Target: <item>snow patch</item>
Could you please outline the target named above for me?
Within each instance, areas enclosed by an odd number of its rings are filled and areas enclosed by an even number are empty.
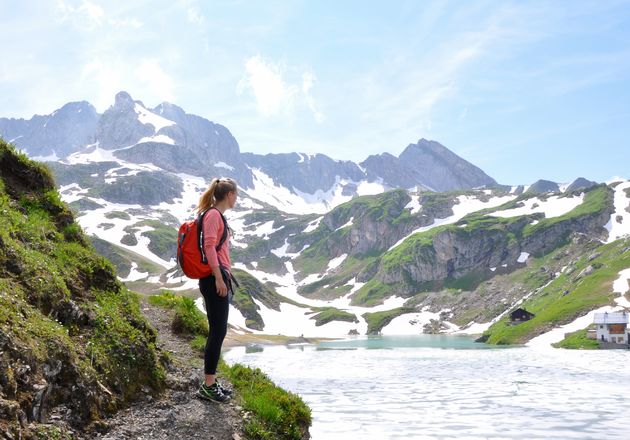
[[[552,196],[543,201],[537,197],[531,198],[523,201],[524,206],[507,210],[491,212],[489,215],[497,217],[507,218],[537,213],[544,213],[546,218],[558,217],[571,211],[584,202],[584,192],[578,196],[570,197]]]
[[[142,124],[151,124],[154,128],[156,133],[163,128],[166,127],[175,125],[175,122],[171,121],[148,110],[140,105],[136,103],[134,108],[139,120]]]
[[[138,267],[137,263],[133,262],[131,264],[131,269],[129,274],[127,277],[123,278],[118,277],[120,281],[124,282],[128,282],[135,281],[146,278],[150,274],[147,272],[143,272],[137,271]]]
[[[415,214],[419,212],[422,207],[422,206],[419,202],[419,196],[417,195],[412,195],[412,200],[403,208],[408,209],[409,209],[411,214]]]
[[[289,189],[275,183],[272,178],[259,169],[252,168],[253,182],[253,188],[246,188],[247,193],[252,197],[260,201],[271,205],[287,213],[298,214],[314,213],[325,214],[338,205],[352,199],[352,195],[343,195],[344,187],[349,184],[357,184],[357,193],[361,195],[381,193],[383,189],[382,185],[363,182],[358,183],[336,177],[335,182],[327,191],[318,190],[312,194],[303,192],[295,188]]]
[[[218,162],[214,164],[215,167],[224,168],[229,170],[232,171],[235,169],[233,166],[231,166],[224,162]]]
[[[141,138],[135,145],[136,145],[148,142],[162,143],[166,144],[175,145],[175,141],[170,137],[166,135],[160,134],[158,135],[157,135],[146,137]]]
[[[630,302],[626,299],[625,295],[630,289],[629,283],[630,279],[630,268],[623,270],[619,272],[619,278],[616,279],[613,284],[613,292],[620,294],[619,298],[615,298],[615,302],[620,306],[625,308],[630,309]]]
[[[530,255],[530,254],[526,252],[522,252],[517,260],[518,263],[525,263],[529,257]]]
[[[333,270],[334,269],[341,265],[343,261],[347,258],[348,254],[343,254],[338,257],[330,260],[327,267],[327,271]]]
[[[383,193],[386,189],[382,182],[380,177],[376,182],[372,182],[362,181],[358,184],[357,189],[357,195],[360,196],[369,195],[373,195]]]
[[[323,216],[322,216],[310,222],[304,230],[303,233],[306,233],[314,231],[318,227],[320,223],[323,218]]]
[[[349,226],[352,226],[353,224],[354,217],[351,217],[348,222],[334,230],[337,231]]]
[[[386,335],[410,335],[423,333],[424,325],[429,324],[433,320],[440,321],[440,315],[443,312],[451,310],[449,308],[435,313],[424,310],[420,312],[404,314],[396,317],[386,326],[381,330],[381,334]],[[457,327],[445,321],[441,321],[444,324],[454,331]]]
[[[625,236],[630,235],[630,213],[626,210],[630,205],[630,201],[625,192],[626,189],[630,188],[630,181],[625,181],[622,183],[617,185],[614,189],[614,203],[615,211],[611,216],[605,227],[609,231],[608,242],[609,243]]]

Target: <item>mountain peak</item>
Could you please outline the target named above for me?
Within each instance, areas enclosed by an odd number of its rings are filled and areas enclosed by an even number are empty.
[[[123,110],[127,110],[132,109],[135,105],[134,101],[128,92],[124,91],[120,91],[115,95],[115,99],[114,108]]]
[[[441,144],[439,142],[425,139],[426,138],[422,138],[415,144],[409,144],[405,149],[399,156],[401,158],[416,151],[419,152],[426,152],[436,154],[445,155],[449,155],[453,157],[457,157],[457,155]]]
[[[421,138],[417,143],[408,145],[399,157],[400,163],[412,171],[417,179],[437,191],[445,191],[462,188],[473,188],[492,185],[496,185],[496,181],[487,175],[480,169],[462,158],[438,142]]]

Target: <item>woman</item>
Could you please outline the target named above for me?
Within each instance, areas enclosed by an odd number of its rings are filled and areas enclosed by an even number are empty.
[[[209,333],[206,343],[204,357],[204,364],[205,380],[197,391],[197,396],[204,399],[225,403],[230,399],[231,391],[221,385],[216,379],[216,371],[221,351],[222,344],[226,334],[229,308],[229,295],[232,289],[232,277],[230,271],[229,242],[231,233],[223,216],[226,211],[234,207],[238,196],[237,184],[234,180],[227,178],[215,178],[201,197],[197,209],[199,213],[206,212],[203,221],[203,248],[213,274],[200,280],[199,285],[201,293],[204,298],[209,327]],[[223,233],[227,227],[228,233],[224,243],[220,244]]]

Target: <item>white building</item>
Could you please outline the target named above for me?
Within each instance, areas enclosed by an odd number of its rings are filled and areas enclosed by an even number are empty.
[[[616,312],[594,313],[594,324],[596,325],[597,337],[598,341],[622,344],[628,344],[628,313],[624,311],[622,312]]]

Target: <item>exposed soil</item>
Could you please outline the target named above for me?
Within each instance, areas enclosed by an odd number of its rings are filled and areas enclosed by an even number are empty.
[[[167,381],[167,388],[163,394],[157,398],[147,395],[144,400],[104,421],[102,425],[94,428],[95,432],[89,434],[86,438],[108,440],[137,440],[198,439],[231,440],[243,438],[241,408],[234,403],[222,404],[200,400],[194,396],[203,376],[203,360],[200,355],[192,349],[186,339],[173,333],[171,327],[172,316],[169,311],[150,305],[145,300],[142,304],[142,312],[158,331],[158,347],[171,355],[172,361],[168,368]],[[224,378],[221,382],[230,385]]]

